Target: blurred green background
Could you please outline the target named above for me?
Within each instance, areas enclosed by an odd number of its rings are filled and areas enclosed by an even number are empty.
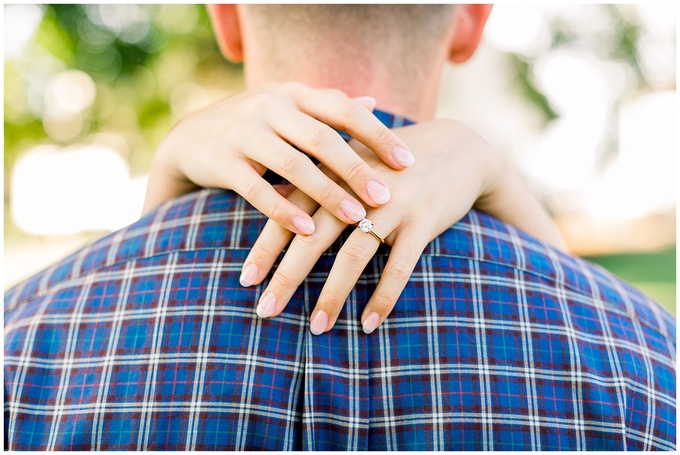
[[[676,248],[671,248],[660,252],[646,253],[636,253],[589,256],[585,258],[602,266],[659,302],[674,315],[676,314]]]
[[[32,21],[36,22],[33,34],[15,56],[11,43],[5,57],[5,178],[6,183],[14,161],[28,145],[47,141],[65,144],[76,142],[95,132],[114,132],[124,136],[130,150],[126,157],[133,173],[147,173],[155,149],[178,117],[183,116],[194,98],[206,98],[211,87],[224,96],[242,87],[240,65],[233,65],[223,59],[217,48],[204,7],[196,5],[9,5],[5,7],[6,21],[19,21],[20,27],[29,29]],[[66,70],[78,70],[89,77],[96,95],[81,111],[67,108],[57,123],[51,124],[49,102],[44,98],[51,78]],[[76,92],[84,90],[76,81],[71,88]]]
[[[663,130],[662,139],[645,150],[635,145],[661,136],[643,125],[632,140],[627,116],[637,115],[659,124],[656,116],[675,118],[675,100],[675,16],[673,8],[644,5],[556,5],[494,7],[479,54],[462,69],[451,69],[443,79],[439,116],[453,116],[481,132],[515,161],[554,216],[572,251],[600,264],[649,294],[675,314],[675,203],[674,186],[675,149],[674,132]],[[5,289],[93,238],[135,220],[141,208],[144,184],[155,150],[175,122],[193,110],[243,89],[242,67],[225,61],[218,51],[203,5],[5,5],[4,117]],[[96,173],[91,166],[117,170],[120,161],[120,181],[104,179],[109,189],[78,183],[79,176]],[[100,214],[80,198],[85,193],[116,206],[114,218],[98,221]],[[569,170],[559,153],[549,155],[556,142],[580,154],[566,157],[575,169]],[[585,110],[579,111],[567,105],[574,93],[586,96]],[[560,67],[566,63],[582,66],[565,80]],[[640,175],[640,157],[653,151],[646,174]],[[590,131],[592,141],[565,143]],[[70,224],[47,212],[69,214]],[[637,186],[634,198],[623,191],[630,186]],[[558,177],[568,174],[570,179],[557,186]],[[540,148],[540,160],[527,151]],[[571,123],[579,134],[564,128]]]

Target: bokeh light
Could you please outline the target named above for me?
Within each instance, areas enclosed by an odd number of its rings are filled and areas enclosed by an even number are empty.
[[[16,162],[12,176],[11,203],[13,220],[19,228],[30,234],[55,236],[78,233],[85,231],[115,230],[133,222],[138,218],[142,208],[143,190],[137,182],[131,180],[127,163],[115,150],[95,144],[63,148],[53,145],[40,145],[27,150]]]

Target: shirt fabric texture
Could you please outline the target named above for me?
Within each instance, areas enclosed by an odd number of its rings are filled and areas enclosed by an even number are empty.
[[[131,226],[100,239],[6,292],[4,304],[4,410],[5,448],[16,450],[311,450],[604,450],[675,450],[675,319],[652,300],[598,266],[560,252],[513,227],[473,210],[427,246],[392,313],[372,335],[363,334],[359,318],[375,288],[390,250],[383,244],[351,293],[333,329],[317,337],[309,332],[309,318],[338,250],[353,226],[325,253],[278,318],[262,319],[254,311],[266,283],[246,289],[239,284],[240,267],[267,219],[234,192],[203,190],[163,204]],[[391,128],[409,121],[383,112],[375,114]]]

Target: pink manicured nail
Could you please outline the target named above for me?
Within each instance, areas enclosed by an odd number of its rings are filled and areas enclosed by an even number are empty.
[[[352,200],[343,200],[340,204],[340,208],[345,215],[352,220],[357,222],[361,220],[366,217],[366,210],[361,205],[356,202]]]
[[[295,216],[292,221],[293,226],[300,231],[305,234],[310,235],[314,233],[315,229],[314,223],[310,220],[301,216]]]
[[[397,147],[392,151],[392,156],[395,161],[404,166],[409,166],[415,162],[415,158],[413,154],[407,150],[401,147]]]
[[[263,318],[269,317],[273,314],[276,304],[276,300],[274,296],[271,292],[267,291],[261,297],[258,305],[256,311],[258,315]]]
[[[318,335],[324,332],[328,323],[328,316],[326,312],[322,310],[319,310],[314,317],[311,322],[310,327],[311,332],[315,335]]]
[[[366,319],[363,325],[363,329],[364,333],[369,334],[373,332],[379,324],[380,318],[378,314],[372,311]]]
[[[240,284],[245,287],[248,287],[254,284],[258,277],[258,271],[255,265],[249,263],[242,271],[240,278]]]
[[[375,98],[366,96],[361,96],[363,97],[357,97],[353,99],[365,106],[368,110],[373,111],[375,108],[377,104],[377,100]]]
[[[370,181],[367,186],[367,191],[369,196],[378,204],[383,204],[387,202],[390,198],[390,193],[388,189],[383,185],[375,181]]]

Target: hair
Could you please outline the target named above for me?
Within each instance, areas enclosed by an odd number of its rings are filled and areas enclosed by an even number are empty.
[[[309,60],[318,61],[319,48],[339,61],[349,61],[373,68],[379,66],[390,71],[398,71],[402,78],[417,77],[419,72],[427,71],[427,65],[438,52],[442,52],[442,43],[451,21],[453,5],[388,5],[382,4],[360,5],[332,4],[274,5],[251,5],[246,6],[253,26],[252,33],[257,39],[263,55],[270,63],[269,67],[283,75]]]

